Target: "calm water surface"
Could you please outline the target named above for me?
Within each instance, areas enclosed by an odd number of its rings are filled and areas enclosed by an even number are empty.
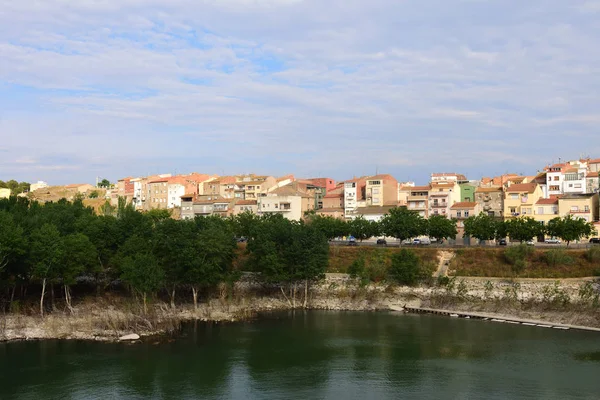
[[[230,324],[190,324],[184,327],[181,337],[170,343],[129,345],[63,341],[28,342],[0,344],[0,399],[365,399],[600,399],[600,334],[557,330],[433,316],[406,315],[390,313],[298,312],[294,314],[270,315],[253,322]]]

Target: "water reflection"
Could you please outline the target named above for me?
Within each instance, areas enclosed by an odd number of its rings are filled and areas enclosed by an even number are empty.
[[[273,314],[256,321],[235,324],[191,323],[184,327],[180,338],[174,341],[149,342],[138,345],[56,341],[11,343],[0,345],[0,399],[88,398],[243,399],[266,398],[391,398],[407,397],[508,399],[513,398],[597,398],[596,380],[587,378],[600,372],[597,333],[562,331],[426,316],[415,316],[381,313],[301,312]]]

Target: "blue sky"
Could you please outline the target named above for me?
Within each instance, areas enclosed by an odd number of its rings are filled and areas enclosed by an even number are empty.
[[[339,180],[379,172],[391,173],[398,179],[425,183],[431,172],[456,171],[473,178],[509,172],[532,174],[549,162],[587,155],[600,158],[600,0],[369,0],[138,0],[22,1],[0,0],[0,179],[45,180],[52,184],[95,181],[96,175],[114,180],[124,176],[154,173],[199,172],[226,174],[252,172],[278,175],[329,176]]]

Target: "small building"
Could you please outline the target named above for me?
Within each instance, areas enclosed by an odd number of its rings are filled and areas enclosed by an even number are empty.
[[[475,190],[475,197],[474,201],[479,204],[483,212],[487,213],[487,215],[498,219],[502,219],[504,214],[504,194],[502,186],[491,186],[487,187],[480,187]]]
[[[429,206],[429,194],[430,186],[415,186],[409,187],[402,190],[408,190],[407,203],[407,209],[418,212],[421,217],[427,218],[429,214],[428,212]]]
[[[392,209],[398,207],[394,205],[389,205],[385,206],[370,206],[357,208],[356,217],[361,217],[369,221],[374,221],[378,222],[382,220],[385,215]]]
[[[235,216],[236,215],[246,212],[251,212],[249,213],[257,214],[258,212],[258,204],[257,200],[239,200],[235,203],[233,212]]]
[[[397,206],[398,200],[398,182],[394,177],[388,174],[380,174],[368,178],[366,181],[366,206],[379,206],[390,205]]]
[[[9,198],[11,194],[11,189],[7,188],[0,188],[0,199],[5,198]]]
[[[457,219],[457,235],[456,240],[457,242],[462,241],[466,245],[471,245],[475,239],[464,235],[464,221],[469,218],[478,215],[482,212],[482,208],[480,204],[476,202],[457,202],[451,206],[450,211],[450,219]]]
[[[504,203],[504,218],[507,219],[523,216],[533,216],[533,211],[536,204],[543,194],[540,186],[535,183],[525,183],[521,184],[513,184],[508,187],[505,192]]]
[[[184,194],[181,198],[180,218],[183,220],[187,220],[192,219],[195,217],[193,204],[195,199],[195,194]]]
[[[599,221],[599,197],[598,193],[592,193],[588,194],[566,194],[560,197],[558,201],[559,215],[562,216],[571,215],[575,217],[581,218],[588,222],[595,222]]]
[[[48,183],[43,181],[37,181],[37,182],[30,185],[30,192],[32,192],[36,190],[43,189],[49,187]]]
[[[547,225],[549,221],[559,216],[559,201],[558,197],[554,196],[555,197],[544,199],[546,198],[542,198],[537,201],[534,208],[533,218],[537,221],[541,222],[543,225]]]

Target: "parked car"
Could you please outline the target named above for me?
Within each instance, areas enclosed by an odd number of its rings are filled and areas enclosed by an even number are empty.
[[[559,244],[562,242],[559,239],[555,238],[549,238],[544,241],[544,243],[549,244]]]
[[[507,246],[507,242],[506,239],[501,239],[498,241],[498,245],[501,246]]]
[[[348,246],[357,246],[357,243],[355,237],[351,236],[348,239]]]
[[[419,244],[425,245],[429,245],[431,244],[431,240],[428,238],[421,238],[420,241],[421,243]]]
[[[529,240],[531,241],[527,241],[526,244],[526,245],[530,246],[534,246],[535,244],[533,240]]]
[[[414,242],[410,239],[407,239],[403,241],[402,244],[403,245],[410,245]]]
[[[589,243],[594,244],[600,244],[600,238],[591,238],[589,241]]]
[[[245,237],[240,237],[236,238],[237,242],[241,243],[246,242],[247,242],[247,238]]]
[[[379,240],[378,238],[376,243],[377,245],[381,245],[386,246],[387,245],[387,241],[384,238],[380,238]]]
[[[413,240],[412,244],[415,245],[419,245],[421,244],[421,240],[417,238]]]

